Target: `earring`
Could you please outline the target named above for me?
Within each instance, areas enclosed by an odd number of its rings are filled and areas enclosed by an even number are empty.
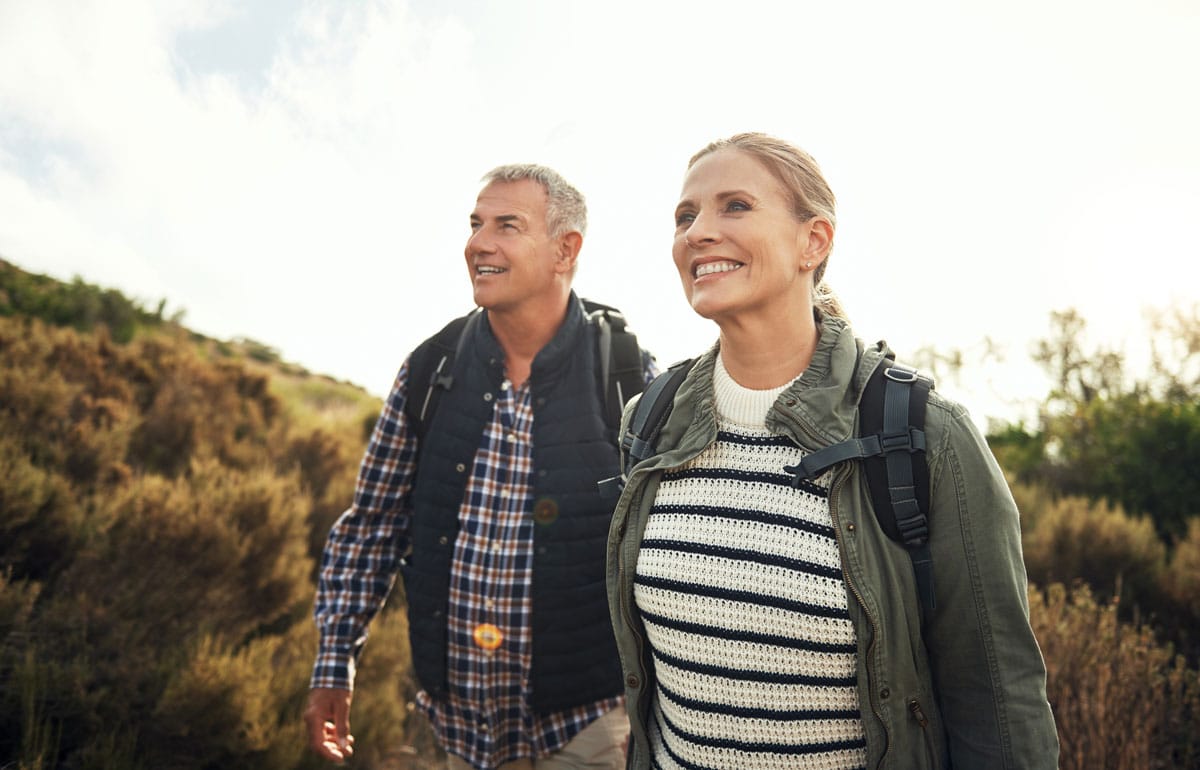
[[[812,263],[811,261],[807,261],[805,265],[806,269],[811,269],[812,267]]]

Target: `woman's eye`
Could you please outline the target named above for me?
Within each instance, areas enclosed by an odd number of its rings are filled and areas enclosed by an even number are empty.
[[[731,200],[727,205],[727,211],[736,212],[749,211],[751,207],[745,202],[738,200]]]
[[[675,223],[677,227],[687,225],[694,221],[695,217],[695,214],[691,212],[681,212],[676,215]]]

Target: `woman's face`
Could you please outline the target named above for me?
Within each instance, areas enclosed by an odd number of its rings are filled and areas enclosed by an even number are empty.
[[[685,178],[680,201],[675,212],[676,227],[673,254],[686,296],[697,314],[719,322],[746,316],[763,315],[769,320],[776,313],[796,312],[795,303],[811,304],[811,270],[821,263],[828,241],[821,238],[832,233],[820,216],[801,223],[793,213],[789,194],[769,170],[756,158],[736,148],[725,148],[705,156],[694,164]]]

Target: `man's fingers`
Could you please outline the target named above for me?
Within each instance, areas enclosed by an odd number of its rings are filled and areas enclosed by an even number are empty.
[[[304,718],[308,729],[310,746],[317,754],[327,759],[339,762],[353,754],[353,739],[349,732],[349,716],[351,697],[351,692],[346,690],[323,688],[317,688],[310,691]]]

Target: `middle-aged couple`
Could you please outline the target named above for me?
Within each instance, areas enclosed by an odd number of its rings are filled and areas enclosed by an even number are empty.
[[[431,357],[432,337],[402,364],[361,463],[354,500],[331,530],[321,566],[315,613],[321,640],[305,717],[313,750],[339,763],[354,752],[349,720],[356,659],[399,570],[406,584],[413,665],[422,690],[417,696],[453,768],[960,768],[1056,768],[1059,742],[1045,690],[1045,667],[1030,626],[1017,511],[998,466],[963,408],[933,392],[925,422],[930,488],[931,551],[937,570],[934,608],[923,608],[907,551],[888,538],[875,518],[861,463],[843,462],[798,488],[781,469],[854,433],[864,381],[887,350],[859,342],[823,278],[836,231],[835,198],[813,157],[785,141],[761,134],[741,134],[703,147],[688,164],[674,218],[673,258],[690,308],[719,326],[718,342],[691,365],[660,436],[656,455],[632,467],[616,507],[597,492],[596,482],[619,473],[619,447],[606,416],[597,331],[571,286],[587,226],[584,197],[552,169],[531,165],[502,166],[485,175],[471,218],[464,259],[479,312],[459,336],[430,424],[419,429],[405,404],[426,399],[431,386],[412,378],[416,360]],[[658,374],[653,359],[642,352],[645,381]]]

